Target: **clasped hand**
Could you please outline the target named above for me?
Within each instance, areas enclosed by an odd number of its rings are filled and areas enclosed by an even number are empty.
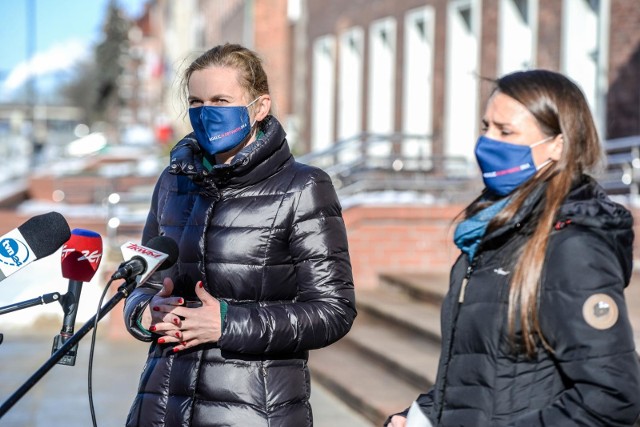
[[[161,344],[176,343],[172,351],[177,352],[201,344],[211,342],[217,342],[221,335],[221,325],[220,304],[218,300],[212,296],[205,290],[200,280],[195,286],[196,295],[202,302],[202,306],[193,308],[184,307],[185,302],[183,298],[171,295],[174,288],[174,284],[171,278],[165,278],[162,289],[154,296],[150,302],[148,309],[144,312],[142,322],[148,330],[162,336],[156,341]]]

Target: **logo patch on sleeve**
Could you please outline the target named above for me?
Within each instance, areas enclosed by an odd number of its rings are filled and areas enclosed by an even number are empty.
[[[590,296],[584,303],[582,311],[586,323],[592,327],[599,330],[605,330],[611,328],[617,321],[619,315],[619,311],[616,303],[611,297],[605,294],[600,293]]]

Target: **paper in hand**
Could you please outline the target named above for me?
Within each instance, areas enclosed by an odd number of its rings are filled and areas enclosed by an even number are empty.
[[[433,427],[430,421],[422,411],[415,400],[411,405],[409,411],[407,415],[407,421],[404,427]]]

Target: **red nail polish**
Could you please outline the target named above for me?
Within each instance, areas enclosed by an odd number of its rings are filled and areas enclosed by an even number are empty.
[[[179,349],[174,347],[173,350],[174,353],[176,353],[180,350]]]
[[[163,338],[159,338],[157,342],[160,344],[164,344],[165,343],[165,339]]]
[[[173,323],[176,325],[180,324],[179,323],[179,321],[176,317],[176,319],[173,319]]]
[[[160,310],[159,307],[155,306],[151,309],[153,309],[153,311],[159,311]]]
[[[149,329],[149,331],[154,332],[156,330],[156,326],[150,326]]]
[[[187,342],[186,341],[182,341],[180,344],[184,346],[188,345],[187,344]]]
[[[201,280],[200,282],[199,280],[198,285],[200,288],[203,288],[203,284]]]
[[[175,335],[177,338],[180,338],[180,332],[176,332]]]
[[[183,305],[184,303],[184,301],[181,297],[178,302],[179,305]]]

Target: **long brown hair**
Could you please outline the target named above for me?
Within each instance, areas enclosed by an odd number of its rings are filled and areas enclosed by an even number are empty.
[[[561,158],[542,169],[530,180],[517,189],[511,196],[512,200],[489,224],[488,230],[496,229],[513,217],[533,190],[542,185],[546,186],[542,200],[543,205],[532,220],[535,224],[533,232],[516,256],[515,268],[510,282],[508,314],[509,334],[511,342],[515,344],[516,326],[519,320],[525,352],[531,357],[535,352],[536,334],[547,348],[549,347],[541,331],[538,315],[538,302],[543,266],[549,238],[559,207],[570,191],[573,183],[581,174],[592,171],[599,166],[603,157],[596,128],[587,101],[578,86],[562,74],[545,70],[530,70],[508,74],[496,80],[494,92],[500,92],[518,101],[534,116],[542,132],[548,136],[563,135],[563,146]]]
[[[239,84],[245,89],[251,101],[261,95],[270,94],[268,80],[261,58],[253,51],[238,44],[234,44],[226,43],[226,44],[215,46],[198,57],[185,69],[181,80],[182,96],[186,101],[188,94],[188,83],[193,72],[215,66],[232,68],[238,71]]]

